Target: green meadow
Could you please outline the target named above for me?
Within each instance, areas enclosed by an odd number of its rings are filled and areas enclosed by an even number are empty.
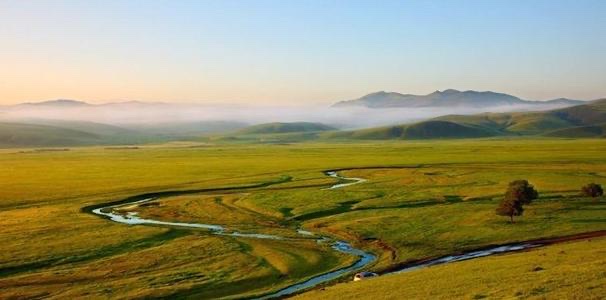
[[[356,258],[332,250],[312,239],[268,240],[214,235],[205,230],[157,226],[119,224],[85,212],[83,207],[116,201],[141,194],[169,191],[201,191],[158,199],[154,205],[124,208],[145,217],[165,221],[219,224],[238,231],[286,235],[299,228],[342,239],[379,257],[367,270],[383,271],[406,262],[503,243],[567,235],[606,229],[606,201],[579,197],[580,186],[590,182],[606,184],[606,142],[602,139],[500,139],[321,143],[247,144],[174,143],[133,147],[90,147],[59,149],[6,149],[0,151],[0,288],[0,298],[142,298],[149,297],[194,298],[239,298],[265,294],[323,273],[350,265]],[[590,287],[606,280],[603,273],[591,271],[603,264],[603,255],[578,242],[532,251],[458,263],[371,280],[382,284],[384,298],[393,298],[398,288],[415,289],[407,281],[420,283],[445,269],[455,278],[459,272],[491,274],[493,282],[514,282],[514,273],[503,271],[498,267],[509,263],[530,269],[535,257],[545,252],[550,259],[560,246],[568,255],[545,261],[547,266],[572,263],[582,258],[589,271],[572,285],[562,285],[555,296],[586,292],[589,299],[601,290]],[[528,179],[541,194],[513,224],[493,213],[509,182],[518,179]],[[483,282],[477,286],[461,285],[460,296],[483,297],[529,296],[535,285],[489,293],[492,282]],[[366,182],[334,190],[325,189],[339,180],[324,175],[323,170],[341,169],[342,176],[365,178]],[[308,296],[335,298],[344,290],[370,288],[370,280],[361,284],[346,283]],[[545,273],[557,283],[566,272]],[[545,286],[545,292],[554,289],[554,284]],[[427,297],[420,288],[416,297]],[[584,281],[585,276],[603,276]],[[447,281],[457,287],[457,281]]]
[[[364,281],[338,285],[302,294],[293,299],[359,299],[361,295],[367,296],[372,295],[372,299],[602,299],[606,293],[606,272],[604,266],[606,262],[606,239],[600,238],[555,245],[531,251],[484,258],[431,267],[406,273],[390,275]]]

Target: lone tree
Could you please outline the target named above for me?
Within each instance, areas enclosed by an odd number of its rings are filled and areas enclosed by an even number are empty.
[[[496,210],[496,215],[509,216],[511,223],[515,223],[513,217],[522,215],[524,210],[523,205],[531,203],[534,199],[538,198],[538,192],[535,190],[533,185],[529,184],[527,180],[517,180],[510,183],[503,199],[500,203]]]
[[[601,186],[601,185],[594,183],[590,183],[584,186],[583,186],[581,190],[581,194],[586,197],[590,197],[594,198],[599,197],[603,195],[603,190]]]

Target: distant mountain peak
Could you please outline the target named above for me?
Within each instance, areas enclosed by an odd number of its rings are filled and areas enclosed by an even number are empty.
[[[441,92],[443,94],[450,94],[461,93],[461,91],[454,89],[447,89]]]
[[[363,96],[362,98],[365,97],[380,96],[388,94],[387,92],[383,91],[378,91],[376,92],[370,93]]]
[[[394,92],[387,93],[383,91],[372,93],[357,99],[339,102],[334,105],[336,107],[346,107],[359,106],[373,108],[388,108],[403,107],[407,108],[424,107],[462,107],[466,106],[475,108],[521,104],[526,102],[516,97],[505,94],[490,92],[479,92],[470,90],[464,92],[454,89],[447,89],[442,91],[438,90],[432,93],[425,95],[402,94]]]
[[[45,106],[57,106],[61,107],[80,106],[86,106],[91,105],[85,102],[76,100],[66,99],[54,99],[56,100],[51,100],[39,102],[32,102],[24,103],[24,105]]]
[[[402,95],[402,94],[394,92],[380,91],[372,93],[371,93],[364,96],[362,97],[372,97],[381,96],[398,95]]]
[[[462,93],[462,91],[454,89],[447,89],[440,91],[441,90],[437,90],[427,95],[438,94],[451,94]]]
[[[517,105],[532,106],[540,106],[549,105],[553,106],[564,107],[581,104],[582,102],[577,100],[563,99],[556,99],[548,101],[534,101],[524,100],[508,94],[489,91],[478,91],[470,90],[462,91],[454,89],[447,89],[442,91],[438,90],[426,95],[420,95],[402,94],[394,92],[386,92],[382,91],[369,94],[360,98],[351,100],[338,102],[333,105],[333,107],[356,107],[379,108],[409,108],[432,107],[467,107],[476,109],[479,108],[489,109],[493,107],[503,108],[508,106],[513,107]]]

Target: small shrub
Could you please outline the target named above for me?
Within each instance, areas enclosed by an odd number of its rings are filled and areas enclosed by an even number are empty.
[[[582,187],[581,192],[582,196],[595,198],[603,196],[603,188],[598,184],[594,183],[590,183]]]

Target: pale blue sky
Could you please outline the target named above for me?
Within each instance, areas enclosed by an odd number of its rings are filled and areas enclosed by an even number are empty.
[[[316,103],[355,98],[374,91],[383,90],[422,94],[449,88],[499,91],[537,100],[559,97],[590,99],[606,96],[606,1],[251,1],[84,1],[17,1],[0,0],[0,104],[58,98],[73,98],[98,102],[120,100],[275,103]]]

